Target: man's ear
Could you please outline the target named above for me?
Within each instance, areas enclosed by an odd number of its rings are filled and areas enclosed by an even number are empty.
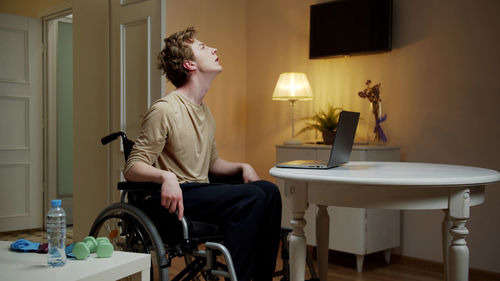
[[[183,63],[183,67],[188,71],[192,71],[196,69],[197,65],[196,67],[196,62],[195,62],[191,60],[185,60]]]

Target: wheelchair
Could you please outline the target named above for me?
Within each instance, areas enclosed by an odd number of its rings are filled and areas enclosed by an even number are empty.
[[[237,281],[230,253],[223,244],[225,237],[217,225],[191,221],[185,218],[180,222],[175,214],[169,214],[166,218],[164,213],[159,216],[156,208],[163,208],[158,204],[151,203],[159,198],[161,185],[156,183],[119,182],[117,187],[121,192],[121,202],[110,205],[99,214],[91,227],[89,235],[96,237],[108,237],[116,250],[151,254],[152,263],[150,275],[151,280],[169,280],[169,268],[174,258],[183,256],[186,267],[174,277],[173,281],[200,279],[209,280],[218,280],[222,277],[228,280]],[[289,281],[288,245],[287,238],[292,229],[281,228],[281,256],[283,263],[283,269],[274,273],[273,276],[282,276],[282,281]],[[128,139],[124,132],[115,132],[101,139],[101,143],[105,145],[121,137],[126,162],[135,143]],[[241,178],[225,179],[224,183],[236,183],[241,182]],[[212,180],[210,182],[221,182],[220,179]]]

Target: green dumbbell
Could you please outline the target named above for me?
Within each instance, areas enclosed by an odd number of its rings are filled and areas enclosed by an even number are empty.
[[[88,254],[96,252],[96,247],[97,249],[98,244],[95,238],[91,236],[86,236],[82,242],[77,242],[73,248],[73,255],[77,258],[75,259],[81,260],[85,259],[90,255]]]
[[[96,239],[98,246],[97,244],[96,253],[97,257],[102,258],[110,258],[114,250],[113,246],[110,242],[108,238],[104,237],[100,237]]]

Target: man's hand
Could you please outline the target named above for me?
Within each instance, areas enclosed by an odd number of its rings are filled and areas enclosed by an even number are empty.
[[[168,209],[170,213],[174,213],[177,209],[178,213],[178,219],[181,220],[183,216],[184,209],[183,202],[182,191],[178,182],[176,175],[170,172],[165,172],[163,176],[163,182],[161,188],[161,205]]]
[[[242,176],[245,184],[246,183],[260,180],[260,178],[255,171],[251,165],[244,163],[242,166]]]
[[[161,205],[168,209],[170,213],[174,213],[177,209],[179,221],[182,219],[184,210],[182,192],[177,177],[174,173],[156,168],[144,162],[136,161],[130,168],[125,175],[125,177],[128,181],[141,182],[153,182],[161,184]]]

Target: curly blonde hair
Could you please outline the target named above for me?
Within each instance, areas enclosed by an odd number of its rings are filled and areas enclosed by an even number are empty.
[[[177,32],[164,39],[165,46],[158,55],[158,69],[162,70],[162,73],[166,74],[167,79],[173,83],[175,87],[179,87],[185,84],[188,78],[188,71],[182,66],[185,60],[194,60],[194,55],[191,48],[187,43],[193,43],[196,33],[195,27],[189,27],[185,30]]]

